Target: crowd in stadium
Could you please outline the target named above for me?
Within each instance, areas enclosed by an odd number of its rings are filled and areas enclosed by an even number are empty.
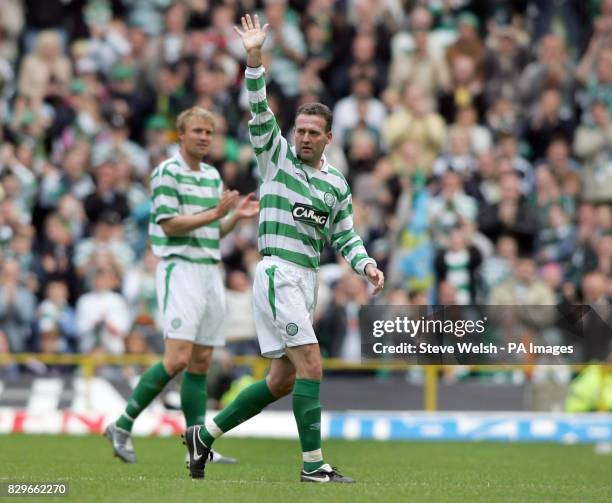
[[[0,353],[21,352],[135,354],[162,350],[155,287],[156,259],[146,240],[150,211],[149,177],[153,168],[176,151],[175,116],[196,103],[216,113],[216,134],[209,162],[220,170],[225,186],[245,194],[257,188],[257,171],[246,125],[250,115],[243,86],[244,52],[233,27],[243,12],[256,10],[270,27],[264,56],[269,99],[285,135],[299,104],[322,101],[334,109],[333,142],[326,154],[330,163],[345,174],[352,187],[356,229],[388,279],[385,293],[369,298],[367,283],[352,273],[330,247],[324,255],[316,327],[325,355],[359,359],[358,311],[363,304],[606,304],[612,301],[612,0],[471,1],[467,0],[0,0]],[[258,261],[256,219],[245,222],[222,242],[228,305],[226,328],[230,350],[239,354],[258,354],[250,306],[252,273]]]

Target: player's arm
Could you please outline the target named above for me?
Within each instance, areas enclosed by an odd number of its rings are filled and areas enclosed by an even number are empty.
[[[355,231],[353,225],[352,197],[349,188],[346,195],[338,204],[337,210],[333,214],[334,219],[331,226],[332,234],[332,245],[344,258],[355,272],[366,277],[375,287],[373,293],[377,293],[384,287],[384,274],[377,267],[376,261],[368,255],[361,238]]]
[[[247,67],[245,71],[245,80],[250,110],[252,117],[248,124],[250,140],[256,156],[263,180],[271,179],[276,170],[278,160],[284,142],[276,119],[268,104],[266,97],[265,71],[262,65],[261,49],[266,37],[268,25],[261,27],[258,16],[254,15],[254,20],[248,15],[241,17],[242,25],[242,30],[234,26],[235,31],[241,38],[247,54]]]
[[[221,219],[233,208],[237,201],[239,195],[237,191],[224,191],[217,206],[192,215],[178,215],[158,221],[164,233],[169,237],[185,235],[194,230]]]

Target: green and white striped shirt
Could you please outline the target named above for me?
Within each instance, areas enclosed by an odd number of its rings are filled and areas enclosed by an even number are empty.
[[[246,69],[246,84],[252,118],[249,122],[249,133],[261,174],[258,244],[260,253],[264,256],[275,256],[299,265],[315,269],[319,267],[321,252],[326,241],[331,243],[357,273],[364,274],[365,265],[376,262],[368,256],[361,239],[354,230],[350,187],[342,174],[328,163],[324,156],[321,170],[305,165],[297,158],[294,147],[282,137],[279,127],[266,99],[264,67]]]
[[[207,264],[217,264],[220,260],[220,221],[218,220],[190,232],[183,236],[166,236],[159,224],[162,220],[180,215],[192,215],[217,206],[222,192],[222,180],[215,167],[200,162],[200,171],[192,171],[178,152],[175,156],[161,163],[153,172],[151,176],[152,207],[149,225],[149,234],[153,252],[156,256],[164,258],[176,257],[193,262]]]

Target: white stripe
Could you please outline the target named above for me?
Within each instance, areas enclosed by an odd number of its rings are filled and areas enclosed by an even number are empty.
[[[316,449],[318,450],[303,452],[302,454],[304,463],[305,462],[318,462],[323,461],[322,450],[320,449]]]
[[[212,418],[210,418],[206,420],[206,429],[211,436],[216,439],[216,438],[220,437],[223,433],[223,432],[214,421]]]

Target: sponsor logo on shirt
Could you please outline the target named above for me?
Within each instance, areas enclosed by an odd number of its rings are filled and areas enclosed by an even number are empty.
[[[292,210],[292,213],[294,220],[306,223],[313,226],[324,227],[326,224],[329,217],[329,214],[316,209],[312,206],[300,203],[295,203]]]

